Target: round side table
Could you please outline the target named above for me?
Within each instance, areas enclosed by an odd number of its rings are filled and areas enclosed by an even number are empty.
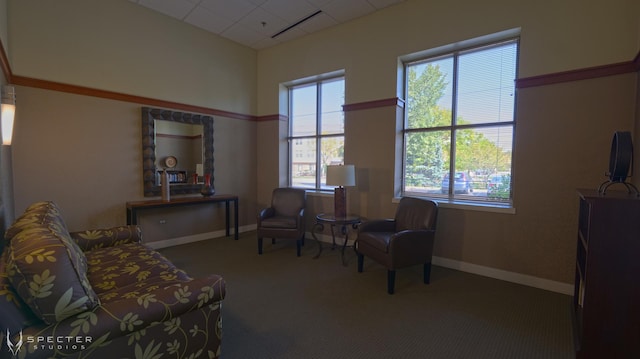
[[[341,257],[343,265],[347,265],[344,255],[348,240],[348,227],[350,226],[355,230],[361,222],[361,218],[357,215],[349,214],[343,217],[337,217],[333,214],[329,213],[321,213],[316,216],[316,221],[312,231],[312,235],[317,242],[319,247],[318,252],[313,258],[316,259],[321,255],[323,247],[321,242],[316,235],[316,232],[323,232],[325,225],[329,225],[331,229],[332,241],[332,250],[336,248],[336,239],[335,228],[339,227],[341,233],[344,237],[344,242],[342,246]]]

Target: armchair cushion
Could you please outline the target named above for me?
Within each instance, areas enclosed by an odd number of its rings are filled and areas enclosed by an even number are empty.
[[[261,226],[267,228],[275,228],[292,229],[296,229],[298,222],[296,217],[274,216],[275,217],[266,218],[261,221]]]

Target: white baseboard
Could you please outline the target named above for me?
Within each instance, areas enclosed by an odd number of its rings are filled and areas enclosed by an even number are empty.
[[[191,243],[199,241],[206,240],[214,238],[225,237],[227,231],[223,230],[208,232],[192,235],[150,242],[146,242],[145,244],[154,249],[164,248],[179,245]],[[240,226],[238,232],[241,233],[256,230],[256,225],[254,224],[252,225]],[[230,230],[230,236],[234,236],[234,230],[232,227]]]
[[[513,272],[498,269],[459,261],[446,258],[438,257],[434,256],[431,262],[435,265],[470,273],[488,277],[506,281],[524,285],[572,296],[574,293],[574,286],[570,284],[550,280]]]
[[[431,262],[435,265],[483,276],[515,283],[563,294],[568,295],[573,295],[574,291],[574,286],[569,284],[536,277],[475,264],[434,256]],[[225,230],[215,231],[145,243],[152,248],[157,249],[221,237],[225,237]],[[325,243],[332,243],[332,236],[323,234],[317,234],[319,240]],[[239,233],[256,230],[256,224],[239,227]],[[308,231],[305,236],[307,240],[313,240],[312,234]],[[342,236],[336,239],[338,244],[342,244]],[[232,227],[230,234],[234,235]]]

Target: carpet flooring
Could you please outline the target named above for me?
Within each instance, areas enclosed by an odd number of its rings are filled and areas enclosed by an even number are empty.
[[[219,238],[162,249],[162,253],[193,276],[215,273],[222,275],[226,281],[227,296],[223,303],[222,359],[404,358],[535,359],[574,359],[571,319],[571,297],[551,292],[436,266],[432,268],[431,285],[422,284],[422,266],[398,270],[396,277],[396,294],[388,295],[386,291],[386,269],[365,257],[364,273],[357,273],[355,252],[349,247],[346,253],[347,265],[343,267],[339,250],[331,250],[325,242],[323,254],[317,259],[311,258],[317,253],[318,245],[313,239],[307,238],[301,257],[296,257],[294,241],[281,240],[272,245],[270,240],[265,240],[264,255],[258,255],[255,232],[242,233],[238,242],[230,238]]]

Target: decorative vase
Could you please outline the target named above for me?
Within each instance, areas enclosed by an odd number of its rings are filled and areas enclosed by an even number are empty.
[[[161,178],[161,197],[163,202],[170,202],[170,190],[169,175],[168,173],[165,169],[162,173]]]
[[[204,183],[201,190],[201,194],[206,197],[208,197],[214,195],[215,191],[212,185],[211,184],[211,175],[209,174],[205,174],[204,179]]]

